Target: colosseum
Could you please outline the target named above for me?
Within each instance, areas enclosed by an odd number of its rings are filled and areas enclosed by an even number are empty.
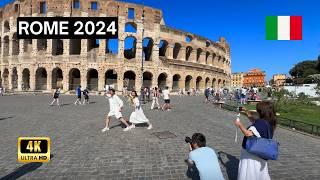
[[[144,87],[162,87],[167,86],[173,91],[180,89],[187,90],[191,88],[202,90],[206,87],[229,87],[231,66],[230,48],[224,37],[220,37],[218,41],[213,41],[201,36],[179,30],[166,26],[161,10],[141,5],[111,0],[16,0],[0,9],[0,86],[9,91],[51,91],[56,88],[61,88],[65,91],[72,91],[79,85],[94,91],[103,91],[105,85],[114,85],[117,90],[121,91],[125,85],[129,89]],[[18,39],[16,31],[17,16],[35,17],[119,17],[119,39]]]

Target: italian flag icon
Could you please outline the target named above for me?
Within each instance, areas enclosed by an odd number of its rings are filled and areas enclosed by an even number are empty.
[[[269,40],[302,40],[302,16],[267,16],[266,19],[266,39]]]

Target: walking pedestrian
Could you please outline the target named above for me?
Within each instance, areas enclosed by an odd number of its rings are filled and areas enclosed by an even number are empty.
[[[53,94],[53,100],[50,104],[50,106],[54,106],[53,105],[56,101],[56,105],[59,106],[60,106],[59,101],[59,97],[61,93],[61,89],[59,88],[55,90]]]
[[[206,88],[204,93],[205,97],[205,101],[203,102],[208,103],[209,102],[210,88],[208,88],[210,87]]]
[[[106,117],[105,122],[106,120],[105,128],[102,129],[102,133],[103,132],[110,130],[109,127],[109,125],[111,117],[115,117],[124,124],[125,124],[126,128],[122,130],[125,131],[129,131],[130,129],[129,125],[125,119],[123,118],[122,113],[123,105],[123,101],[115,94],[115,90],[114,89],[110,89],[107,95],[109,102],[110,110]]]
[[[154,88],[152,94],[153,92],[153,98],[152,96],[153,99],[151,107],[151,110],[153,110],[156,103],[156,108],[159,109],[160,107],[158,100],[159,98],[159,92],[157,87],[156,87]]]
[[[146,123],[148,124],[148,128],[146,129],[152,129],[152,125],[149,120],[145,115],[139,101],[138,96],[136,91],[132,91],[131,94],[132,104],[134,107],[134,111],[131,113],[129,121],[129,122],[133,124],[130,126],[130,130],[131,129],[135,128],[135,125],[138,124]]]
[[[80,104],[81,106],[81,86],[79,85],[76,90],[77,99],[74,104],[76,105]]]
[[[169,88],[167,85],[165,88],[165,90],[163,90],[163,95],[165,104],[164,104],[162,108],[163,112],[165,110],[170,111],[171,109],[170,100],[169,93],[170,95]]]
[[[83,105],[87,104],[91,104],[89,102],[89,93],[88,88],[84,89],[83,92],[84,98]]]

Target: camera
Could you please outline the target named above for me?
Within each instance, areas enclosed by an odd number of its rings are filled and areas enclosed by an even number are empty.
[[[192,143],[192,139],[191,138],[187,136],[185,139],[185,142],[191,144]]]

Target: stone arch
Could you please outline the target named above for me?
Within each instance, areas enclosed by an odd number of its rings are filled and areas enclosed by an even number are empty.
[[[196,89],[198,90],[203,89],[203,81],[204,81],[202,77],[200,76],[199,75],[196,79]]]
[[[192,41],[193,39],[194,38],[190,35],[186,35],[185,37],[185,41],[188,43]]]
[[[112,69],[110,69],[106,71],[105,74],[105,85],[113,85],[116,90],[117,88],[117,80],[118,76],[116,71]]]
[[[125,38],[124,43],[124,57],[127,59],[132,59],[136,57],[136,47],[137,39],[133,36],[127,36],[129,37]]]
[[[19,55],[20,47],[20,43],[19,43],[20,41],[17,37],[17,33],[14,33],[12,37],[12,55]]]
[[[3,56],[9,56],[9,36],[5,36],[3,40]]]
[[[208,39],[206,42],[206,47],[208,47],[212,44],[211,43]]]
[[[219,79],[218,80],[218,85],[217,83],[218,87],[219,89],[221,86],[221,81],[223,80]]]
[[[52,89],[56,89],[60,88],[63,89],[63,71],[58,67],[57,67],[53,69],[52,72]]]
[[[24,51],[25,52],[31,52],[32,50],[32,39],[24,39],[23,43]]]
[[[206,54],[205,64],[208,64],[209,56],[210,56],[210,52],[207,51]]]
[[[172,87],[172,91],[178,91],[181,87],[180,88],[181,75],[177,74],[174,75],[172,81],[173,79]]]
[[[137,31],[137,24],[133,22],[127,22],[125,25],[125,31],[124,32],[132,33],[136,33]]]
[[[223,87],[225,88],[226,86],[226,81],[224,79],[222,82]]]
[[[127,86],[128,90],[135,90],[135,84],[136,76],[135,72],[131,71],[126,71],[124,74],[123,79],[124,77],[123,81],[123,85],[126,86]]]
[[[46,51],[47,49],[47,39],[37,39],[37,50],[40,51]]]
[[[22,72],[22,77],[23,75],[22,80],[22,88],[23,90],[27,90],[30,89],[30,70],[28,68],[24,68]]]
[[[185,90],[188,90],[192,88],[191,85],[192,87],[192,81],[193,77],[191,75],[187,75],[185,79]]]
[[[143,73],[143,87],[150,87],[148,88],[152,87],[153,74],[151,72],[147,71]]]
[[[208,88],[210,84],[209,85],[210,81],[210,78],[208,76],[205,80],[205,88]]]
[[[192,54],[193,48],[190,46],[189,45],[186,49],[186,61],[189,61]]]
[[[18,68],[14,67],[12,69],[11,79],[12,89],[17,89],[18,85],[18,76],[17,69]]]
[[[3,32],[5,33],[10,32],[10,26],[9,21],[5,20],[7,21],[4,21],[4,31]]]
[[[159,44],[159,56],[167,56],[167,54],[168,42],[165,40],[161,40]]]
[[[166,87],[167,83],[167,79],[168,75],[165,73],[161,73],[158,77],[158,88],[164,89]]]
[[[215,88],[216,88],[216,78],[213,78],[212,83],[212,87]]]
[[[9,74],[9,70],[6,68],[5,68],[2,75],[3,79],[3,87],[8,88],[9,84],[9,79],[8,81]]]
[[[41,67],[39,67],[36,71],[36,90],[46,90],[47,88],[47,72],[45,68]]]
[[[70,39],[69,44],[69,54],[72,55],[80,55],[81,53],[81,39]]]
[[[52,39],[52,54],[53,56],[62,55],[64,50],[63,47],[63,40],[59,39]]]
[[[74,90],[80,85],[81,81],[81,74],[80,70],[76,68],[72,68],[71,70],[70,68],[69,75],[69,90]]]
[[[145,61],[151,61],[152,59],[152,55],[154,43],[153,39],[149,37],[147,37],[143,39],[143,57]]]
[[[181,47],[182,47],[181,44],[177,43],[175,43],[173,50],[173,59],[175,59],[179,58],[179,55]]]
[[[212,65],[215,65],[216,64],[215,60],[217,56],[216,53],[213,53],[212,56]]]
[[[196,61],[199,62],[201,57],[202,51],[204,51],[200,48],[197,49],[197,54]]]
[[[89,90],[98,91],[98,80],[99,76],[98,75],[98,71],[96,69],[90,68],[87,72],[87,87]]]

